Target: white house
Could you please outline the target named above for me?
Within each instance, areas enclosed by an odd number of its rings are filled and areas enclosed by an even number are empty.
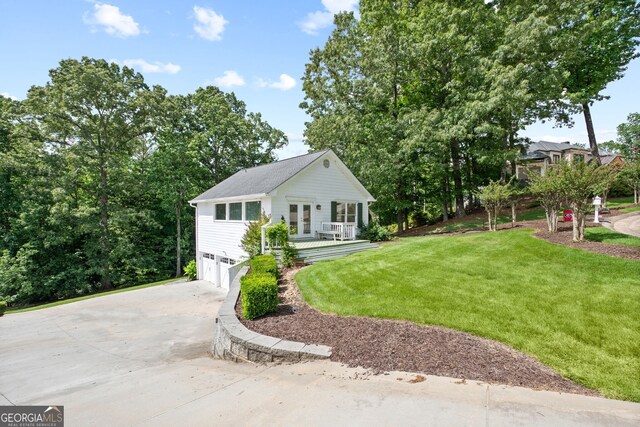
[[[332,150],[325,150],[252,168],[242,170],[190,201],[196,209],[196,256],[198,267],[198,278],[210,281],[227,289],[230,277],[229,269],[248,256],[239,245],[249,222],[258,218],[261,211],[270,216],[272,224],[284,219],[289,227],[291,240],[327,238],[347,240],[356,239],[358,224],[368,224],[368,203],[375,200]]]

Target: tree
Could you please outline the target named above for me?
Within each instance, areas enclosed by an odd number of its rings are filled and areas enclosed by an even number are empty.
[[[633,189],[634,199],[634,204],[640,204],[640,159],[636,159],[631,161],[626,162],[624,166],[619,175],[622,181],[629,185]]]
[[[584,240],[584,233],[586,213],[590,211],[592,207],[591,198],[602,193],[606,179],[607,169],[594,163],[578,162],[561,162],[558,167],[560,171],[561,193],[573,211],[573,241],[578,242]]]
[[[198,88],[189,100],[186,118],[192,125],[189,149],[193,151],[197,162],[209,172],[210,185],[216,184],[243,168],[252,167],[275,160],[275,150],[287,144],[287,138],[283,132],[270,126],[267,122],[263,121],[260,114],[247,112],[245,103],[238,99],[234,93],[225,93],[213,85],[205,88]]]
[[[616,142],[620,152],[627,160],[635,160],[640,158],[640,113],[630,113],[627,118],[627,122],[617,126],[617,134],[618,136]]]
[[[157,86],[151,89],[145,84],[142,75],[127,67],[120,68],[117,64],[98,59],[83,57],[80,61],[72,59],[62,60],[57,68],[49,71],[50,81],[43,87],[34,86],[29,90],[27,102],[46,141],[61,154],[78,157],[82,161],[79,165],[88,175],[86,182],[98,207],[97,217],[91,214],[96,226],[92,231],[99,244],[93,257],[100,275],[101,287],[106,290],[112,287],[111,269],[113,262],[113,237],[111,231],[113,207],[110,202],[115,195],[117,181],[113,180],[134,152],[136,145],[143,136],[153,131],[153,119],[157,106],[164,95],[164,90]]]
[[[191,146],[195,124],[192,115],[192,104],[191,95],[187,96],[168,96],[163,105],[163,118],[154,139],[157,146],[150,156],[149,163],[150,186],[165,215],[173,221],[174,225],[175,259],[175,277],[181,276],[184,255],[183,249],[191,239],[185,240],[187,233],[183,232],[184,222],[192,223],[192,212],[187,205],[187,201],[208,188],[211,179],[209,171],[199,163],[196,155]]]
[[[639,55],[637,48],[640,43],[640,5],[634,0],[584,0],[586,1],[548,2],[559,7],[549,7],[549,13],[556,16],[561,29],[562,53],[559,66],[569,72],[565,85],[564,97],[568,98],[576,110],[583,113],[587,130],[591,152],[599,165],[600,159],[590,108],[593,103],[608,98],[600,94],[608,84],[621,78],[630,62]]]
[[[556,164],[546,169],[543,176],[532,170],[528,175],[530,180],[529,185],[529,189],[536,199],[540,202],[544,209],[549,232],[557,232],[558,218],[558,213],[562,207],[564,201],[563,184],[561,169]]]
[[[478,198],[488,214],[489,231],[497,231],[497,220],[502,208],[508,204],[513,195],[513,187],[511,182],[490,181],[490,183],[482,188],[477,194]]]

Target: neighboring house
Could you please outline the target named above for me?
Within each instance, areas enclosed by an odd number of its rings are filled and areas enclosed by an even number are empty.
[[[332,150],[326,150],[242,170],[190,201],[191,205],[196,207],[196,256],[198,267],[198,278],[210,281],[219,286],[227,288],[230,276],[229,269],[248,256],[241,247],[241,239],[249,222],[258,219],[261,211],[270,216],[273,224],[284,219],[289,228],[291,239],[312,239],[321,237],[346,240],[355,239],[358,225],[368,223],[368,203],[375,200]]]
[[[544,141],[539,141],[531,144],[524,155],[518,161],[516,167],[516,175],[518,180],[527,180],[530,173],[534,173],[544,175],[546,168],[550,165],[558,163],[561,160],[570,161],[590,161],[592,157],[590,150],[577,145],[573,145],[568,142],[557,143]]]
[[[623,166],[625,162],[624,163],[624,159],[621,155],[617,154],[604,154],[600,156],[602,166],[603,165],[608,165]]]

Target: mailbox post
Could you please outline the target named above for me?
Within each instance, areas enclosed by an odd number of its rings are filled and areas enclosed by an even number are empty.
[[[595,196],[593,200],[593,204],[595,208],[594,223],[599,223],[599,209],[601,205],[601,199],[599,196]]]

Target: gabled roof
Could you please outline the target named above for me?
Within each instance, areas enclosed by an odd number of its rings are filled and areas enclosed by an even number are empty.
[[[330,150],[324,150],[318,152],[307,154],[251,168],[241,170],[225,180],[191,200],[190,203],[201,201],[253,195],[261,195],[268,194],[283,184]]]
[[[602,154],[600,157],[601,163],[602,165],[606,165],[609,164],[617,158],[620,157],[622,160],[622,156],[618,154],[611,154],[605,153],[607,154]]]
[[[560,142],[560,143],[544,141],[537,141],[539,142],[534,142],[527,148],[527,153],[537,152],[552,151],[563,151],[571,149],[584,150],[588,150],[581,146],[571,144],[568,142]]]

